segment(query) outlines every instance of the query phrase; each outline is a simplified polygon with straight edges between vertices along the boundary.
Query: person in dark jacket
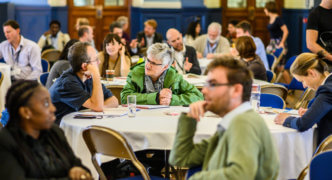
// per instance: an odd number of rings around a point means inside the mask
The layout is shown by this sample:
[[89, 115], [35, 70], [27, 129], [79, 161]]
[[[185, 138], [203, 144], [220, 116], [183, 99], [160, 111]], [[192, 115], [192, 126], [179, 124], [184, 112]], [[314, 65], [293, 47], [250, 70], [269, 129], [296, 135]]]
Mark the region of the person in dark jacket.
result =
[[291, 114], [283, 113], [279, 114], [275, 119], [275, 122], [284, 126], [293, 128], [298, 130], [302, 132], [307, 130], [314, 126], [314, 124], [317, 124], [318, 136], [317, 143], [321, 143], [326, 137], [332, 134], [332, 77], [329, 73], [327, 64], [323, 60], [322, 53], [317, 54], [307, 53], [303, 53], [297, 57], [291, 67], [290, 71], [297, 80], [303, 83], [304, 88], [308, 87], [309, 88], [316, 90], [315, 99], [310, 108], [304, 109], [300, 108], [299, 113], [300, 117], [294, 117], [289, 115]]
[[144, 31], [139, 32], [137, 36], [137, 39], [132, 40], [130, 44], [131, 50], [131, 55], [140, 54], [145, 54], [146, 51], [152, 44], [157, 43], [162, 43], [163, 39], [162, 35], [161, 34], [156, 32], [157, 26], [158, 25], [156, 21], [154, 19], [150, 19], [144, 22]]
[[10, 118], [6, 126], [0, 130], [0, 156], [1, 162], [0, 177], [4, 179], [70, 179], [92, 179], [88, 169], [82, 165], [80, 160], [74, 154], [66, 139], [62, 130], [56, 125], [54, 125], [56, 109], [52, 103], [48, 90], [36, 81], [28, 80], [19, 80], [10, 87], [6, 96], [6, 107], [9, 113]]
[[47, 79], [46, 86], [47, 89], [49, 89], [57, 78], [61, 76], [62, 73], [71, 67], [70, 64], [70, 62], [68, 60], [68, 54], [69, 48], [75, 43], [79, 41], [76, 39], [71, 39], [65, 46], [62, 52], [61, 53], [58, 61], [56, 61], [50, 70], [49, 75]]
[[248, 36], [240, 36], [242, 37], [238, 37], [235, 43], [235, 48], [232, 53], [234, 55], [238, 55], [242, 61], [244, 61], [248, 68], [253, 72], [255, 80], [256, 79], [262, 80], [266, 81], [267, 79], [266, 70], [264, 65], [262, 61], [258, 55], [256, 53], [256, 46], [252, 38]]
[[189, 46], [183, 44], [182, 35], [179, 31], [173, 28], [172, 28], [167, 31], [166, 35], [168, 44], [171, 46], [173, 53], [173, 65], [180, 75], [181, 74], [191, 73], [200, 75], [201, 71], [199, 63], [197, 59], [197, 56], [196, 51], [193, 47]]

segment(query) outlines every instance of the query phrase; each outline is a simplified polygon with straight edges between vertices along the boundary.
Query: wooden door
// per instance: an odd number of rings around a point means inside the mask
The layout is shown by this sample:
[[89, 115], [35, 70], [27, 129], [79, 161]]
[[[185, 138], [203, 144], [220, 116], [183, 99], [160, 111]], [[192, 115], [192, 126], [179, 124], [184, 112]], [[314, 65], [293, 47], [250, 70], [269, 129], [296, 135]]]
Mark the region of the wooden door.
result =
[[[264, 10], [265, 3], [272, 0], [222, 0], [222, 34], [225, 35], [227, 34], [227, 26], [229, 21], [234, 20], [247, 20], [251, 23], [252, 27], [253, 36], [260, 37], [265, 45], [266, 46], [269, 42], [269, 33], [267, 29], [268, 21], [268, 17], [265, 15]], [[279, 14], [281, 14], [281, 10], [283, 7], [283, 0], [274, 0], [277, 4], [279, 10]]]
[[[77, 31], [75, 27], [76, 19], [83, 17], [89, 19], [89, 23], [94, 29], [94, 37], [95, 45], [98, 51], [102, 51], [102, 43], [105, 36], [109, 31], [109, 25], [114, 21], [120, 16], [127, 16], [130, 21], [130, 12], [131, 0], [68, 0], [69, 11], [68, 18], [69, 16], [68, 25], [68, 30], [71, 38], [78, 38]], [[128, 30], [131, 28], [129, 26]], [[127, 32], [128, 34], [131, 32]]]

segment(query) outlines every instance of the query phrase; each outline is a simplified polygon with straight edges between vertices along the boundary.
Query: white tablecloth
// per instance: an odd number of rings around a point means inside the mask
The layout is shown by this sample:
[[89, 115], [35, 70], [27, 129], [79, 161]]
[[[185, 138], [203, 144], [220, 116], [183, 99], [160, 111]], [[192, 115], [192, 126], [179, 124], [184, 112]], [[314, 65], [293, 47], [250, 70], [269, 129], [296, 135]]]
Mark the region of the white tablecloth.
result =
[[3, 81], [0, 87], [0, 114], [4, 108], [5, 102], [5, 97], [8, 89], [11, 85], [10, 68], [10, 66], [6, 64], [2, 63], [0, 63], [0, 70], [2, 73], [4, 77]]
[[[124, 134], [127, 139], [132, 146], [134, 150], [153, 149], [171, 149], [174, 141], [178, 119], [178, 116], [171, 116], [164, 114], [167, 112], [178, 113], [189, 110], [188, 108], [180, 107], [170, 107], [172, 108], [148, 110], [140, 110], [135, 118], [129, 118], [126, 116], [115, 118], [109, 118], [90, 120], [92, 119], [73, 119], [74, 113], [68, 115], [63, 118], [60, 126], [64, 131], [67, 138], [76, 155], [81, 158], [84, 164], [88, 166], [93, 173], [94, 177], [98, 177], [94, 167], [91, 162], [91, 156], [82, 137], [82, 133], [83, 129], [90, 125], [99, 125], [112, 128]], [[313, 129], [301, 133], [289, 128], [274, 124], [273, 120], [275, 115], [262, 114], [275, 142], [280, 160], [280, 166], [279, 179], [285, 179], [296, 178], [300, 172], [310, 161], [313, 151]], [[218, 118], [209, 116], [203, 118], [198, 124], [196, 135], [194, 141], [197, 142], [209, 137], [216, 131], [217, 123], [221, 120]]]

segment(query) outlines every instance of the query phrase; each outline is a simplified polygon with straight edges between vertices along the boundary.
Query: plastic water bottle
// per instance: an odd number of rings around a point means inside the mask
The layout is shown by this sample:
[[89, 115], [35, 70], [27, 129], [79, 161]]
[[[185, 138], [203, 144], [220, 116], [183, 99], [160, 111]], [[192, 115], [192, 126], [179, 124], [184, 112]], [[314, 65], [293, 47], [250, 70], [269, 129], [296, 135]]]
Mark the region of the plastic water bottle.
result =
[[252, 107], [255, 111], [259, 112], [260, 104], [260, 99], [261, 89], [259, 84], [252, 84], [252, 88], [250, 102]]

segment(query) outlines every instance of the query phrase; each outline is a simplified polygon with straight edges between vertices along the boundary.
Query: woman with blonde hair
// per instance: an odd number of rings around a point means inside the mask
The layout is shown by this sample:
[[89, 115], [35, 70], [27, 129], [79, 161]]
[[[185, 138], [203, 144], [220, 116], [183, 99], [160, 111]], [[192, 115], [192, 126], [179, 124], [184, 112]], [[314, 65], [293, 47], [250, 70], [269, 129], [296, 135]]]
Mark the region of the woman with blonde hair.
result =
[[98, 54], [98, 58], [100, 59], [99, 69], [102, 77], [106, 77], [106, 70], [114, 70], [115, 72], [114, 76], [127, 76], [130, 70], [131, 65], [131, 61], [129, 56], [130, 55], [126, 54], [126, 49], [124, 45], [121, 41], [121, 39], [118, 35], [110, 33], [106, 35], [104, 39], [103, 46], [103, 51]]
[[285, 113], [281, 113], [276, 117], [275, 122], [284, 126], [296, 129], [300, 131], [305, 131], [309, 129], [315, 124], [317, 124], [318, 135], [317, 139], [318, 144], [324, 140], [328, 135], [332, 134], [332, 77], [329, 73], [327, 64], [323, 60], [322, 53], [317, 54], [307, 53], [303, 53], [298, 56], [292, 65], [290, 71], [295, 78], [299, 81], [303, 83], [304, 88], [308, 87], [316, 91], [315, 99], [310, 108], [306, 109], [299, 108], [299, 113], [300, 117], [294, 117], [289, 114]]
[[240, 58], [240, 60], [244, 61], [248, 68], [253, 72], [255, 80], [256, 79], [262, 80], [266, 81], [267, 79], [266, 70], [264, 65], [260, 57], [255, 53], [256, 51], [256, 46], [252, 38], [248, 36], [240, 36], [235, 42], [235, 53], [232, 54], [234, 55], [238, 55]]

